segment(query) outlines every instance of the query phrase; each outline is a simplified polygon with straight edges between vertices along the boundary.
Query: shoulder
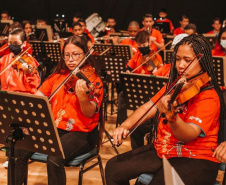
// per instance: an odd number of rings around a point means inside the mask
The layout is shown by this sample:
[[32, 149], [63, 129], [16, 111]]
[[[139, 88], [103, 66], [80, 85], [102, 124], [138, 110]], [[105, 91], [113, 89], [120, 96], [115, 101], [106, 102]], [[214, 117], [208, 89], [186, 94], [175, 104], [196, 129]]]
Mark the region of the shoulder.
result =
[[210, 104], [211, 106], [211, 107], [215, 105], [220, 106], [220, 102], [219, 97], [215, 89], [211, 88], [213, 89], [205, 90], [201, 92], [195, 96], [193, 101], [199, 103], [197, 102], [201, 102], [205, 101], [206, 103], [207, 108]]

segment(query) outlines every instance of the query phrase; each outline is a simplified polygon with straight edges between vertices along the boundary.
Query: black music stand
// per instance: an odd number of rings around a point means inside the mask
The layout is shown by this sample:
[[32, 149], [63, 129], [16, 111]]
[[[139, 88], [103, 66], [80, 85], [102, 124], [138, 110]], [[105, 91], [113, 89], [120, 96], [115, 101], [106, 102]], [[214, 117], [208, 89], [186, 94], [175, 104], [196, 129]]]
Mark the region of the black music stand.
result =
[[107, 51], [107, 52], [102, 55], [104, 56], [111, 56], [122, 57], [126, 57], [126, 60], [129, 61], [132, 57], [133, 56], [132, 47], [129, 45], [120, 45], [104, 44], [94, 44], [94, 50], [98, 52], [98, 53], [102, 53], [103, 52], [110, 47], [111, 49]]
[[[101, 73], [104, 77], [104, 81], [107, 82], [103, 84], [110, 83], [112, 84], [111, 91], [111, 101], [110, 99], [111, 107], [111, 116], [113, 113], [113, 105], [115, 100], [114, 99], [114, 83], [119, 83], [120, 81], [120, 74], [121, 72], [125, 72], [126, 68], [126, 63], [127, 61], [125, 57], [109, 56], [99, 56], [96, 62], [97, 69], [98, 69], [102, 72], [98, 72]], [[106, 105], [105, 107], [105, 112], [106, 110]], [[105, 88], [107, 88], [106, 85]], [[106, 113], [105, 116], [106, 118]]]
[[33, 52], [33, 56], [35, 57], [37, 61], [41, 62], [45, 63], [44, 64], [47, 68], [47, 76], [51, 73], [50, 71], [57, 65], [60, 60], [61, 56], [61, 48], [60, 43], [51, 42], [45, 41], [30, 41], [31, 47], [32, 45]]
[[218, 83], [219, 86], [226, 86], [226, 57], [220, 57], [220, 56], [218, 57], [214, 56], [213, 59], [213, 64], [215, 73]]
[[40, 25], [39, 27], [39, 25], [35, 27], [35, 34], [37, 39], [41, 41], [51, 41], [53, 37], [52, 32], [51, 26], [49, 25]]
[[167, 64], [171, 63], [173, 50], [164, 50], [164, 63], [168, 63]]
[[170, 26], [169, 22], [154, 22], [156, 23], [152, 26], [161, 32], [162, 33], [164, 33], [169, 34], [170, 32]]
[[211, 49], [215, 49], [214, 48], [217, 38], [218, 37], [214, 34], [202, 34], [209, 42], [209, 43], [211, 47]]
[[[168, 41], [173, 41], [173, 40], [175, 36], [173, 35], [166, 35], [166, 37], [164, 37], [165, 44], [166, 43], [170, 42]], [[168, 50], [172, 49], [171, 48], [172, 43], [168, 45], [167, 45], [165, 49]]]
[[1, 115], [0, 122], [0, 143], [7, 145], [10, 149], [9, 156], [8, 181], [8, 185], [15, 185], [15, 163], [14, 148], [16, 148], [41, 153], [58, 157], [63, 159], [64, 155], [61, 144], [55, 124], [47, 97], [13, 92], [0, 91], [0, 111]]
[[149, 75], [145, 75], [130, 73], [123, 73], [123, 71], [120, 75], [120, 79], [122, 84], [122, 87], [126, 102], [127, 109], [131, 110], [135, 110], [139, 107], [145, 103], [150, 100], [150, 98], [156, 94], [167, 82], [169, 78], [164, 77], [160, 77]]

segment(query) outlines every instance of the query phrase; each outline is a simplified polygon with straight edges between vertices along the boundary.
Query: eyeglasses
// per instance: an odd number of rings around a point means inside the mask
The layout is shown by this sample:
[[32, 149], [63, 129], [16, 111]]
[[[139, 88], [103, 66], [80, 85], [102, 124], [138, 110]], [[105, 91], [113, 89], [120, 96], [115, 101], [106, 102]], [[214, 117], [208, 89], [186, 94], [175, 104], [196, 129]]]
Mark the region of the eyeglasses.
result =
[[65, 61], [69, 60], [71, 56], [72, 60], [78, 60], [79, 59], [81, 54], [83, 54], [83, 52], [81, 53], [76, 53], [68, 54], [70, 53], [65, 54], [62, 56]]

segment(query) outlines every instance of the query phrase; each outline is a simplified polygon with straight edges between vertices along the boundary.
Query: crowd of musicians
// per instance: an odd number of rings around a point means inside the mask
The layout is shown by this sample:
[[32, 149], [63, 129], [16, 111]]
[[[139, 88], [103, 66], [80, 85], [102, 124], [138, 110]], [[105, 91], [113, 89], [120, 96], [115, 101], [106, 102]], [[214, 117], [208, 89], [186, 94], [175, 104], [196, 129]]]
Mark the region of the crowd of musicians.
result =
[[[108, 185], [127, 185], [131, 179], [137, 178], [140, 174], [152, 174], [153, 178], [149, 184], [154, 185], [164, 184], [163, 163], [163, 155], [167, 158], [186, 185], [213, 185], [216, 180], [220, 163], [226, 163], [226, 145], [224, 133], [224, 107], [223, 88], [218, 86], [218, 82], [214, 72], [212, 56], [226, 56], [226, 26], [222, 24], [220, 18], [215, 18], [212, 24], [213, 30], [207, 33], [215, 34], [217, 38], [213, 49], [204, 36], [198, 34], [196, 26], [190, 22], [189, 17], [183, 15], [179, 22], [181, 27], [174, 29], [172, 22], [168, 19], [166, 10], [162, 9], [159, 13], [159, 19], [155, 22], [169, 22], [170, 28], [170, 34], [175, 36], [171, 46], [173, 52], [171, 62], [166, 64], [162, 56], [156, 51], [164, 49], [165, 44], [165, 35], [153, 27], [155, 21], [150, 13], [143, 16], [142, 27], [135, 21], [131, 21], [128, 27], [128, 38], [121, 39], [117, 36], [109, 36], [118, 31], [115, 29], [116, 21], [113, 17], [109, 17], [105, 28], [99, 33], [99, 39], [92, 36], [86, 28], [86, 20], [78, 13], [73, 18], [73, 23], [69, 30], [73, 36], [57, 40], [62, 44], [62, 57], [50, 75], [41, 83], [38, 69], [39, 63], [32, 55], [32, 48], [28, 41], [37, 40], [30, 21], [13, 22], [10, 26], [8, 35], [1, 35], [0, 62], [1, 90], [25, 93], [48, 97], [50, 102], [53, 115], [64, 153], [66, 159], [60, 159], [54, 156], [47, 156], [48, 185], [62, 185], [66, 184], [65, 164], [80, 155], [89, 152], [97, 145], [99, 136], [98, 124], [100, 107], [102, 103], [104, 92], [103, 84], [100, 77], [95, 70], [95, 59], [91, 56], [84, 60], [88, 53], [92, 53], [92, 48], [96, 41], [101, 40], [105, 43], [131, 45], [133, 53], [132, 58], [125, 63], [127, 73], [149, 74], [168, 77], [169, 81], [160, 91], [128, 117], [125, 108], [125, 98], [118, 83], [117, 88], [119, 104], [118, 109], [118, 119], [119, 125], [115, 130], [112, 137], [114, 145], [118, 146], [130, 135], [132, 150], [114, 157], [108, 161], [105, 170], [105, 177]], [[34, 152], [17, 149], [15, 153], [17, 160], [15, 161], [16, 169], [15, 177], [17, 185], [23, 184], [26, 180], [28, 160]], [[153, 137], [148, 145], [144, 145], [143, 138], [149, 131]], [[10, 16], [7, 11], [2, 11], [0, 20], [11, 20]], [[72, 72], [74, 77], [69, 83], [65, 83], [63, 88], [59, 88], [63, 82]], [[47, 25], [47, 21], [38, 19], [36, 25]]]

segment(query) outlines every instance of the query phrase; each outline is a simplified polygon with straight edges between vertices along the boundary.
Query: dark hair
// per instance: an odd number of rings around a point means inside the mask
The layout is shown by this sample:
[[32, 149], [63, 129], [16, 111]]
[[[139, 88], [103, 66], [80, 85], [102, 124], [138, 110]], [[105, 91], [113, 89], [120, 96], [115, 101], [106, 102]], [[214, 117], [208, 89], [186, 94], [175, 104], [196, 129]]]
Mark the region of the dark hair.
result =
[[9, 17], [9, 13], [8, 10], [4, 10], [0, 13], [3, 14], [7, 14]]
[[16, 28], [20, 28], [23, 29], [23, 27], [21, 23], [18, 22], [14, 22], [8, 27], [12, 30]]
[[8, 34], [11, 35], [20, 35], [20, 38], [23, 43], [26, 39], [26, 34], [22, 28], [16, 28], [12, 29], [12, 31]]
[[168, 86], [177, 78], [178, 74], [178, 73], [175, 66], [176, 66], [176, 54], [178, 50], [178, 48], [182, 45], [189, 45], [193, 50], [195, 54], [196, 55], [200, 53], [204, 55], [203, 56], [199, 61], [200, 64], [203, 71], [207, 73], [211, 79], [211, 84], [216, 91], [219, 97], [221, 106], [220, 111], [220, 115], [219, 119], [220, 123], [218, 135], [218, 143], [222, 142], [224, 139], [224, 101], [223, 97], [222, 92], [218, 84], [217, 79], [215, 75], [213, 64], [213, 61], [211, 52], [211, 48], [208, 41], [201, 35], [192, 34], [189, 36], [185, 37], [175, 46], [172, 58], [172, 67], [170, 73]]
[[80, 18], [78, 19], [82, 18], [82, 14], [79, 12], [77, 12], [73, 14], [73, 18]]
[[[70, 36], [66, 41], [64, 44], [62, 51], [62, 55], [63, 57], [65, 48], [68, 44], [72, 44], [82, 49], [85, 55], [88, 51], [88, 48], [86, 43], [85, 42], [81, 37], [77, 36]], [[55, 73], [64, 74], [69, 70], [65, 63], [65, 61], [62, 56], [61, 59], [57, 66], [56, 65]], [[85, 64], [90, 63], [92, 66], [93, 64], [92, 58], [91, 56], [86, 60]]]
[[90, 41], [91, 43], [92, 41], [90, 37], [89, 37], [87, 33], [82, 33], [82, 36], [80, 36], [82, 40], [83, 39], [86, 44]]
[[106, 20], [108, 21], [110, 19], [114, 19], [116, 21], [114, 17], [112, 16], [107, 16]]
[[225, 27], [221, 28], [221, 29], [217, 38], [217, 42], [220, 44], [221, 37], [224, 32], [226, 32], [226, 27]]
[[74, 22], [72, 25], [72, 30], [75, 26], [79, 26], [82, 27], [82, 25], [78, 22]]
[[166, 13], [167, 15], [167, 12], [165, 8], [161, 8], [159, 12]]
[[182, 15], [180, 21], [183, 21], [183, 19], [189, 19], [187, 15]]
[[78, 22], [82, 22], [82, 23], [86, 24], [86, 22], [84, 18], [80, 18], [78, 21]]
[[44, 19], [38, 19], [36, 20], [36, 24], [39, 22], [46, 22], [44, 23], [48, 24], [48, 21]]
[[26, 20], [22, 21], [23, 30], [24, 28], [25, 30], [25, 26], [28, 24], [32, 25], [32, 22], [28, 20]]
[[135, 38], [135, 40], [137, 43], [141, 43], [142, 44], [146, 42], [149, 42], [149, 35], [147, 31], [141, 31], [139, 32], [138, 32]]
[[148, 13], [147, 13], [143, 16], [143, 20], [146, 18], [152, 18], [153, 20], [153, 18], [152, 14]]
[[212, 20], [212, 24], [216, 23], [215, 22], [215, 21], [219, 21], [220, 24], [221, 22], [220, 18], [215, 18]]
[[194, 32], [195, 34], [197, 31], [197, 29], [195, 24], [191, 23], [189, 23], [189, 24], [185, 26], [184, 30], [188, 30], [192, 29]]

